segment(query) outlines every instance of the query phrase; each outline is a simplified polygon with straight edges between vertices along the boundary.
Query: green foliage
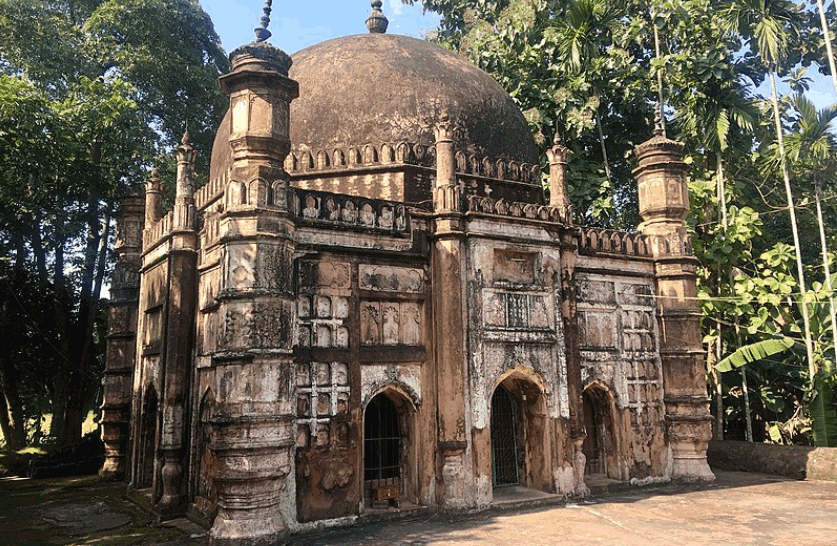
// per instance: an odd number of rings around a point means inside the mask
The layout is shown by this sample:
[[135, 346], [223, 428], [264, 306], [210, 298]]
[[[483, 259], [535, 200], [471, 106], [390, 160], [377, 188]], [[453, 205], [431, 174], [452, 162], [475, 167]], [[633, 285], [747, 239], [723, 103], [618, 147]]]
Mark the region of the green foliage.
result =
[[74, 443], [81, 435], [81, 423], [99, 388], [104, 346], [102, 292], [110, 267], [109, 247], [118, 197], [139, 187], [151, 165], [163, 164], [187, 123], [200, 159], [199, 174], [206, 175], [213, 136], [226, 104], [216, 80], [229, 66], [211, 22], [196, 0], [0, 0], [0, 261], [0, 320], [11, 341], [9, 350], [0, 355], [0, 392], [10, 403], [0, 414], [0, 422], [20, 442], [25, 436], [21, 430], [28, 418], [53, 412], [50, 434], [61, 444]]
[[[737, 349], [773, 339], [797, 341], [791, 350], [773, 353], [744, 367], [757, 440], [810, 442], [811, 416], [807, 411], [812, 390], [801, 341], [800, 289], [786, 201], [776, 150], [771, 107], [760, 87], [772, 73], [788, 77], [795, 94], [806, 91], [806, 66], [817, 65], [824, 74], [828, 67], [816, 8], [811, 3], [796, 5], [786, 0], [663, 0], [655, 2], [586, 0], [423, 0], [423, 7], [441, 14], [440, 28], [431, 38], [464, 55], [494, 76], [520, 104], [542, 149], [550, 145], [557, 130], [573, 152], [569, 164], [569, 190], [581, 223], [627, 228], [637, 225], [635, 183], [631, 174], [634, 146], [650, 137], [658, 75], [662, 77], [668, 135], [684, 143], [692, 177], [690, 226], [698, 267], [698, 295], [703, 316], [704, 339], [712, 355], [720, 342], [722, 357], [735, 354]], [[803, 96], [779, 97], [806, 274], [813, 282], [807, 296], [817, 365], [827, 369], [834, 342], [826, 311], [832, 294], [824, 282], [813, 202], [819, 188], [829, 246], [834, 244], [837, 208], [834, 130], [829, 129], [835, 108], [816, 112]], [[721, 374], [728, 429], [735, 436], [744, 427], [743, 386], [739, 372]], [[837, 13], [832, 7], [827, 13], [832, 29], [837, 22]], [[659, 55], [654, 48], [654, 30], [660, 41]]]
[[[759, 341], [739, 348], [716, 364], [716, 369], [721, 372], [726, 372], [785, 351], [794, 345], [794, 340], [788, 337], [780, 339], [771, 339]], [[775, 412], [780, 409], [780, 403], [773, 394], [768, 390], [763, 389], [763, 398], [771, 410]]]
[[822, 447], [837, 447], [837, 410], [835, 404], [835, 379], [834, 374], [821, 374], [815, 380], [815, 384], [810, 405], [813, 424], [813, 437], [816, 445]]

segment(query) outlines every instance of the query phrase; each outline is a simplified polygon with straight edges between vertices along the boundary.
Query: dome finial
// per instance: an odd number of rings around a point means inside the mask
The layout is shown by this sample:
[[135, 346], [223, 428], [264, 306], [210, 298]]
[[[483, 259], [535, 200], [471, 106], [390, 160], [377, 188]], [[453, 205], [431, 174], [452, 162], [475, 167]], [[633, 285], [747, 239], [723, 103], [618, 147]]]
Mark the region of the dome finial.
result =
[[263, 14], [260, 19], [261, 25], [254, 30], [256, 36], [257, 42], [263, 42], [272, 36], [272, 34], [268, 29], [270, 21], [270, 16], [272, 9], [272, 0], [266, 0], [263, 10]]
[[372, 10], [367, 19], [366, 20], [366, 25], [370, 33], [385, 33], [388, 26], [388, 20], [381, 10], [382, 4], [382, 0], [372, 0], [371, 3]]

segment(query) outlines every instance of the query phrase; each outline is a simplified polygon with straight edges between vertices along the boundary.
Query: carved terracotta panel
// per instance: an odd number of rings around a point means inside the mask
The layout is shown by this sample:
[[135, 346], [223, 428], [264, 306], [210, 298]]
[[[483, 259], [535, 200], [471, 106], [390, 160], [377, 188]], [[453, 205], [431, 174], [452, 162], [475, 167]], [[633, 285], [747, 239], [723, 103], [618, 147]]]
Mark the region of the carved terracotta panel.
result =
[[400, 315], [398, 303], [383, 303], [381, 307], [383, 323], [382, 328], [382, 345], [396, 345], [399, 341], [399, 325]]
[[505, 249], [495, 249], [494, 254], [494, 281], [504, 281], [519, 284], [532, 284], [536, 281], [535, 270], [537, 253], [516, 251]]
[[339, 386], [343, 386], [348, 385], [348, 368], [347, 364], [343, 363], [335, 363], [332, 365], [333, 369], [332, 375], [334, 379], [334, 383]]
[[420, 305], [417, 303], [402, 303], [399, 326], [400, 328], [400, 340], [403, 345], [420, 345], [421, 341], [421, 322]]
[[381, 312], [379, 303], [366, 301], [361, 303], [360, 315], [361, 331], [361, 345], [377, 345], [381, 344]]
[[349, 315], [349, 299], [346, 297], [338, 296], [333, 298], [333, 314], [335, 318], [347, 318]]
[[337, 289], [350, 288], [351, 284], [351, 270], [349, 264], [340, 262], [325, 262], [305, 261], [300, 264], [300, 285], [307, 288], [320, 287], [327, 287]]
[[424, 291], [424, 271], [420, 269], [384, 266], [359, 265], [359, 287], [364, 290], [392, 292], [420, 293]]
[[605, 303], [616, 304], [615, 289], [614, 282], [590, 280], [583, 280], [580, 284], [578, 290], [578, 298], [579, 302], [590, 303]]
[[534, 295], [529, 298], [530, 302], [529, 323], [529, 328], [545, 329], [550, 327], [550, 313], [548, 305], [547, 298], [543, 296], [534, 296]]

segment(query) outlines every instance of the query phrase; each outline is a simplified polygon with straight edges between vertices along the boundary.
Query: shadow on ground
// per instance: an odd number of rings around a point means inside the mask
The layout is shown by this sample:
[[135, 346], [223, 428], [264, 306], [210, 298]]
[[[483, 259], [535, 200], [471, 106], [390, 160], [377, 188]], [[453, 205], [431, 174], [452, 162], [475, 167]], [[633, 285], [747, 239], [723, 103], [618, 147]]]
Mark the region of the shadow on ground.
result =
[[[554, 544], [558, 537], [569, 540], [584, 538], [571, 536], [579, 527], [587, 529], [588, 538], [605, 539], [607, 544], [698, 544], [685, 535], [678, 538], [675, 534], [721, 521], [725, 515], [736, 520], [729, 522], [733, 531], [749, 537], [761, 532], [768, 539], [754, 540], [750, 544], [774, 544], [770, 529], [762, 523], [751, 532], [748, 527], [762, 518], [745, 511], [729, 516], [730, 510], [702, 515], [695, 511], [717, 502], [734, 503], [736, 499], [771, 498], [773, 486], [788, 489], [787, 498], [817, 501], [829, 510], [837, 510], [837, 484], [825, 484], [821, 492], [812, 482], [798, 482], [768, 475], [718, 471], [718, 482], [707, 485], [663, 485], [622, 488], [581, 501], [509, 510], [494, 510], [451, 517], [433, 516], [401, 521], [364, 521], [351, 527], [310, 532], [290, 537], [283, 544], [307, 546], [346, 545], [386, 545], [407, 546], [473, 544]], [[207, 538], [204, 529], [184, 519], [162, 523], [125, 498], [126, 484], [101, 483], [93, 476], [41, 479], [0, 478], [0, 544], [11, 546], [34, 545], [154, 545], [174, 546], [207, 544]], [[766, 511], [768, 507], [753, 505], [753, 511]], [[746, 494], [739, 494], [735, 488], [751, 488]], [[640, 503], [641, 508], [631, 508], [632, 503]], [[772, 518], [780, 522], [782, 513]], [[818, 519], [811, 524], [823, 526]]]
[[206, 543], [204, 529], [184, 520], [160, 523], [152, 516], [125, 498], [126, 484], [99, 482], [95, 475], [91, 476], [40, 479], [16, 478], [0, 478], [0, 543], [6, 546], [77, 545], [117, 546], [136, 545], [157, 545], [176, 546]]

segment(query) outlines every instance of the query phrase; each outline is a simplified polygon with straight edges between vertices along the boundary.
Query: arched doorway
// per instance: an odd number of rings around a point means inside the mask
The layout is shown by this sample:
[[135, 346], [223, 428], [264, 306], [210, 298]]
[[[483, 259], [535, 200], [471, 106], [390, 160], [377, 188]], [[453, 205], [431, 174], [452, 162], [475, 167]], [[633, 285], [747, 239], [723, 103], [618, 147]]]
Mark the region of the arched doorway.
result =
[[491, 403], [491, 429], [493, 485], [496, 487], [520, 484], [521, 449], [519, 418], [519, 411], [515, 400], [506, 388], [501, 383], [495, 391]]
[[137, 465], [139, 475], [138, 488], [142, 489], [146, 488], [150, 488], [153, 484], [156, 449], [158, 410], [158, 400], [155, 388], [151, 385], [147, 389], [142, 413], [140, 447], [141, 445], [140, 458]]
[[385, 393], [379, 393], [367, 404], [364, 421], [364, 494], [367, 499], [380, 500], [384, 497], [391, 498], [400, 497], [404, 463], [405, 428], [399, 408], [393, 400]]
[[609, 472], [609, 459], [615, 456], [610, 403], [610, 399], [606, 390], [597, 386], [591, 386], [584, 390], [582, 396], [585, 427], [587, 434], [582, 447], [586, 459], [585, 474], [590, 476], [619, 477], [615, 469]]
[[492, 393], [490, 413], [492, 469], [492, 482], [495, 488], [517, 485], [549, 492], [554, 491], [552, 468], [549, 464], [551, 458], [552, 442], [545, 396], [536, 375], [530, 370], [515, 370], [508, 372]]

